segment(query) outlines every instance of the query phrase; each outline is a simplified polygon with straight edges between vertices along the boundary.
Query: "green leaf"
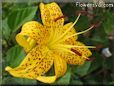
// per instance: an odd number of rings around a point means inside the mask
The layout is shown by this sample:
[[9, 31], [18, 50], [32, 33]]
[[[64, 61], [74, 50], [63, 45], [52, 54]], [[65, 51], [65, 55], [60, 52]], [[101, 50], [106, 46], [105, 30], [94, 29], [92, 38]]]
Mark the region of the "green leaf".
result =
[[72, 79], [71, 84], [76, 85], [83, 85], [83, 82], [80, 80], [73, 80]]
[[79, 74], [77, 75], [83, 76], [87, 74], [88, 72], [88, 70], [91, 64], [91, 62], [85, 62], [84, 64], [76, 67], [74, 73]]
[[[89, 17], [83, 16], [81, 16], [78, 21], [76, 25], [75, 26], [76, 31], [82, 31], [87, 29], [88, 27], [89, 29], [90, 23], [90, 22], [88, 18]], [[72, 18], [72, 19], [69, 20], [73, 22], [74, 22], [76, 18]]]
[[114, 80], [114, 73], [111, 74], [112, 80]]
[[106, 69], [112, 70], [113, 66], [113, 57], [109, 57], [111, 58], [107, 58], [103, 60], [103, 67]]
[[65, 75], [63, 76], [59, 79], [58, 80], [55, 84], [63, 84], [68, 85], [70, 82], [71, 72], [69, 67]]
[[19, 8], [14, 10], [14, 9], [11, 10], [9, 15], [3, 20], [3, 26], [2, 24], [3, 28], [2, 26], [3, 30], [3, 36], [7, 41], [9, 38], [13, 38], [15, 37], [10, 37], [11, 35], [12, 34], [20, 28], [24, 23], [33, 19], [37, 10], [37, 7], [27, 7], [25, 8]]
[[98, 29], [94, 30], [94, 33], [91, 35], [93, 35], [91, 39], [91, 41], [94, 43], [92, 44], [96, 44], [100, 43], [104, 45], [108, 45], [109, 43], [109, 41], [107, 35], [104, 30], [103, 27], [99, 27], [99, 31]]
[[114, 81], [110, 82], [109, 81], [109, 85], [114, 85]]
[[7, 51], [6, 56], [5, 58], [8, 65], [8, 66], [15, 67], [19, 65], [22, 60], [23, 60], [25, 55], [23, 49], [18, 45], [15, 46], [11, 48]]
[[[6, 53], [5, 62], [6, 60], [7, 65], [5, 64], [7, 66], [15, 67], [19, 65], [24, 58], [25, 56], [25, 54], [22, 48], [23, 47], [18, 46], [20, 45], [15, 45], [15, 46], [9, 49]], [[21, 78], [17, 78], [9, 76], [8, 77], [4, 77], [2, 84], [4, 85], [5, 84], [9, 84], [7, 85], [12, 84], [10, 85], [15, 84], [13, 85], [17, 84], [22, 85], [26, 85], [30, 84], [33, 85], [37, 83], [37, 81], [35, 80]]]
[[113, 25], [114, 21], [114, 17], [113, 12], [112, 14], [109, 10], [104, 13], [104, 18], [103, 25], [104, 29], [107, 34], [111, 32], [113, 29], [114, 31], [114, 23]]
[[88, 71], [89, 73], [94, 71], [100, 67], [101, 66], [102, 66], [103, 59], [99, 53], [95, 52], [93, 52], [93, 55], [95, 59], [96, 60], [92, 61], [91, 65]]
[[4, 19], [2, 23], [3, 33], [3, 37], [7, 40], [8, 40], [11, 34], [11, 30], [8, 25], [7, 23], [7, 19], [8, 18]]
[[20, 28], [23, 23], [24, 25], [24, 23], [33, 19], [37, 10], [37, 7], [26, 7], [28, 8], [23, 8], [12, 11], [9, 15], [7, 21], [8, 24], [10, 29], [14, 32]]
[[101, 83], [102, 83], [103, 77], [102, 75], [98, 75], [93, 73], [93, 75], [89, 75], [85, 77], [84, 78], [84, 79], [86, 83], [84, 84], [88, 84], [87, 85], [89, 84], [94, 85]]
[[101, 43], [102, 44], [107, 45], [108, 43], [108, 39], [104, 37], [99, 36], [101, 35], [97, 35], [92, 38], [91, 39], [94, 43], [95, 44]]
[[9, 77], [5, 77], [2, 82], [3, 85], [36, 85], [37, 83], [37, 81], [36, 80], [28, 79], [21, 78]]

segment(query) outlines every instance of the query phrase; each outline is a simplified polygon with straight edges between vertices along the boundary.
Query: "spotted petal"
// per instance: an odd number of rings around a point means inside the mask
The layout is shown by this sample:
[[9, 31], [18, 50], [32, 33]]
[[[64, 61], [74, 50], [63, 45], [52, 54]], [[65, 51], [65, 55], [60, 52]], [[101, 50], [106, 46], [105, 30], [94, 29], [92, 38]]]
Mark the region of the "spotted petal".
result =
[[37, 77], [37, 81], [38, 80], [42, 82], [48, 83], [52, 83], [55, 82], [56, 79], [62, 76], [66, 73], [67, 67], [67, 65], [65, 61], [58, 55], [56, 54], [58, 53], [54, 54], [54, 63], [55, 75], [53, 76], [41, 76]]
[[62, 58], [56, 53], [55, 52], [53, 58], [54, 56], [54, 63], [55, 75], [53, 76], [41, 76], [37, 78], [38, 80], [46, 83], [51, 83], [55, 82], [56, 79], [62, 76], [66, 73], [67, 68], [67, 64], [65, 60], [62, 59], [64, 58]]
[[53, 63], [52, 55], [48, 49], [44, 46], [38, 46], [34, 48], [28, 53], [28, 54], [18, 67], [14, 68], [8, 67], [6, 67], [6, 71], [7, 71], [12, 75], [16, 77], [20, 77], [32, 79], [37, 79], [37, 77], [42, 75], [50, 69]]
[[36, 78], [38, 79], [36, 80], [42, 81], [40, 82], [50, 83], [54, 83], [56, 79], [56, 76], [40, 76]]
[[53, 26], [55, 27], [58, 26], [56, 27], [63, 26], [64, 22], [64, 19], [63, 18], [59, 19], [56, 21], [54, 20], [57, 18], [63, 16], [62, 12], [59, 6], [54, 2], [46, 5], [45, 6], [42, 2], [40, 5], [40, 8], [42, 21], [45, 26]]
[[62, 59], [64, 58], [62, 58], [58, 55], [56, 54], [55, 58], [54, 59], [54, 63], [55, 73], [56, 77], [60, 77], [64, 75], [67, 69], [67, 65], [65, 60]]
[[29, 51], [33, 45], [37, 42], [39, 44], [41, 44], [45, 42], [48, 37], [47, 34], [48, 34], [48, 30], [45, 29], [47, 28], [45, 28], [39, 23], [35, 21], [32, 21], [25, 23], [22, 28], [21, 32], [18, 34], [17, 33], [16, 40], [19, 44], [20, 45], [26, 49], [26, 51]]
[[[82, 65], [88, 57], [92, 55], [91, 51], [89, 49], [85, 48], [81, 48], [77, 47], [78, 48], [73, 48], [73, 52], [76, 54], [67, 53], [61, 54], [61, 58], [62, 56], [64, 60], [66, 60], [67, 63], [77, 65]], [[73, 44], [77, 46], [86, 46], [84, 44], [78, 41], [75, 41]], [[71, 50], [72, 52], [72, 49]]]

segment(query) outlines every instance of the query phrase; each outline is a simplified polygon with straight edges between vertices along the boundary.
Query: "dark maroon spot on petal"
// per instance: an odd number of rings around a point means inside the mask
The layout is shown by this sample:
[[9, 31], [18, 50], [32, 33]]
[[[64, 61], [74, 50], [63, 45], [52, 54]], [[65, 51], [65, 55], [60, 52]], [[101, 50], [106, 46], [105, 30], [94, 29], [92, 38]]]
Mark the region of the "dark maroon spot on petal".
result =
[[38, 63], [39, 62], [35, 63], [38, 64]]
[[28, 61], [30, 61], [30, 58], [28, 58]]
[[41, 60], [41, 58], [38, 59]]
[[25, 66], [29, 65], [27, 64], [26, 62]]
[[27, 76], [31, 77], [33, 76], [29, 75]]
[[71, 51], [72, 51], [76, 54], [80, 56], [82, 56], [82, 54], [76, 50], [75, 49], [71, 49]]

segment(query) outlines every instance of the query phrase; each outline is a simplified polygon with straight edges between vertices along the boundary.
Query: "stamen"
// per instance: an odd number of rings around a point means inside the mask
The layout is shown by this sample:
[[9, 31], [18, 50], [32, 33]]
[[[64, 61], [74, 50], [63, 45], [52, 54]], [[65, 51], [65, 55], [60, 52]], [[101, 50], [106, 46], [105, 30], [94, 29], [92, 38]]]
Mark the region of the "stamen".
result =
[[71, 52], [72, 51], [76, 54], [80, 56], [82, 56], [82, 54], [76, 50], [71, 48]]
[[88, 58], [84, 56], [82, 56], [82, 54], [76, 50], [71, 48], [71, 52], [72, 51], [76, 54], [80, 56], [88, 61], [89, 61], [89, 58]]
[[95, 15], [90, 13], [86, 11], [78, 11], [77, 13], [76, 11], [76, 15], [80, 13], [83, 15], [88, 15], [92, 17], [96, 16]]
[[[49, 37], [48, 43], [51, 43], [49, 42], [53, 40], [57, 37], [55, 36], [59, 37], [56, 35], [58, 34], [56, 29], [56, 31], [52, 28], [51, 27], [50, 39]], [[63, 18], [65, 18], [64, 14], [63, 16], [61, 16], [57, 18], [54, 20], [55, 22], [60, 19]]]
[[[93, 28], [94, 26], [93, 24], [90, 28], [84, 31], [76, 33], [76, 35], [82, 34], [87, 32]], [[75, 36], [75, 35], [74, 34], [74, 36]]]
[[59, 41], [60, 42], [65, 41], [65, 40], [77, 35], [85, 33], [92, 29], [94, 26], [93, 24], [90, 28], [84, 31], [76, 33], [70, 36], [68, 36]]
[[100, 21], [101, 22], [97, 22], [91, 25], [94, 25], [95, 29], [96, 28], [100, 26], [102, 22]]
[[75, 21], [70, 27], [70, 28], [66, 30], [63, 34], [54, 41], [50, 44], [52, 44], [59, 40], [63, 37], [72, 29], [79, 19], [79, 18], [81, 14], [79, 14]]
[[63, 18], [65, 18], [64, 14], [63, 16], [61, 16], [57, 18], [54, 20], [55, 22], [60, 19]]
[[64, 44], [66, 45], [62, 44], [56, 44], [58, 45], [54, 45], [58, 47], [71, 48], [97, 48], [93, 46], [78, 46], [72, 45], [68, 45]]
[[85, 56], [82, 56], [82, 58], [86, 59], [84, 60], [89, 60], [89, 58]]
[[86, 59], [86, 61], [94, 61], [96, 59], [93, 57], [89, 57], [91, 58]]
[[98, 51], [105, 46], [101, 45], [103, 44], [99, 44], [95, 46], [97, 47], [91, 50], [95, 51]]
[[72, 29], [79, 19], [79, 18], [81, 14], [79, 14], [75, 21], [72, 25], [73, 26], [69, 26], [71, 27], [65, 31], [61, 36], [59, 39], [66, 35], [67, 33], [68, 32]]
[[72, 54], [76, 54], [74, 52], [66, 48], [60, 47], [55, 48], [61, 51], [68, 52]]

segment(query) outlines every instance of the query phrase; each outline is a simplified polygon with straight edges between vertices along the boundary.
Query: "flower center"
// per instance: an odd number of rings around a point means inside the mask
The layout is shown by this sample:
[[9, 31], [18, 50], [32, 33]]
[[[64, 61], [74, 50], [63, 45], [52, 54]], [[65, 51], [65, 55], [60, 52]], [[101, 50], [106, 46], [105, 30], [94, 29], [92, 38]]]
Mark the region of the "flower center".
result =
[[[77, 22], [81, 14], [79, 14], [77, 18], [73, 24], [67, 29], [66, 30], [63, 34], [62, 30], [61, 32], [60, 29], [50, 28], [51, 29], [50, 34], [49, 41], [48, 39], [47, 45], [49, 49], [54, 50], [58, 50], [66, 52], [69, 52], [73, 54], [76, 54], [80, 56], [82, 55], [77, 51], [71, 48], [81, 47], [79, 48], [86, 48], [84, 47], [89, 48], [96, 48], [92, 46], [83, 46], [69, 45], [65, 44], [66, 39], [68, 39], [72, 37], [77, 35], [82, 34], [92, 29], [94, 26], [92, 26], [88, 29], [84, 31], [76, 33], [71, 35], [67, 35], [67, 33], [71, 31], [71, 30]], [[61, 17], [56, 19], [56, 21], [59, 19], [63, 18], [63, 16]]]

